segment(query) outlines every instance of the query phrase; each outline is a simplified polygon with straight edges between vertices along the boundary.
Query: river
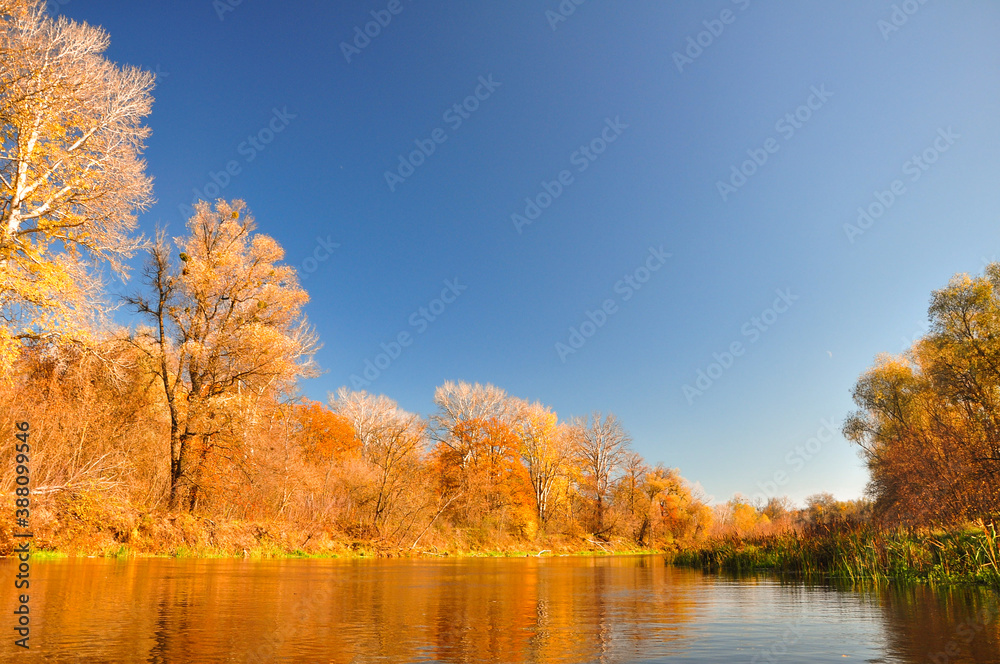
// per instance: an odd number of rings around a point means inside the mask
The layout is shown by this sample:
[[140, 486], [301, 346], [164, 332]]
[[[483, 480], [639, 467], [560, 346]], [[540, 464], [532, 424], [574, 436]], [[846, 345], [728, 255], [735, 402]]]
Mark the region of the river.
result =
[[[855, 589], [785, 580], [765, 575], [735, 579], [665, 565], [662, 556], [613, 557], [337, 560], [68, 559], [31, 562], [29, 651], [15, 647], [15, 593], [6, 591], [1, 597], [4, 620], [0, 662], [148, 662], [152, 663], [279, 662], [365, 663], [370, 662], [566, 663], [589, 662], [798, 662], [967, 663], [1000, 662], [997, 593], [974, 587], [933, 588], [921, 585]], [[14, 580], [16, 561], [0, 560], [0, 578]]]

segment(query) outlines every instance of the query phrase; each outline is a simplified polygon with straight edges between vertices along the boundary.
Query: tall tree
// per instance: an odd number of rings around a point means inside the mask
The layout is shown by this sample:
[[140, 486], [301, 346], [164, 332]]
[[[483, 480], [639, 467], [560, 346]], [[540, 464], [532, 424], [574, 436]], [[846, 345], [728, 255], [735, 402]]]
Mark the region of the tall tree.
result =
[[629, 450], [631, 438], [614, 414], [603, 416], [598, 411], [587, 417], [574, 419], [573, 428], [574, 451], [583, 473], [583, 489], [595, 503], [595, 534], [603, 534], [606, 530], [605, 516], [608, 507], [607, 503], [615, 481]]
[[637, 539], [640, 543], [646, 540], [653, 542], [661, 531], [665, 538], [665, 544], [692, 543], [700, 533], [708, 528], [711, 522], [711, 511], [693, 491], [691, 487], [680, 475], [678, 470], [658, 464], [646, 476], [643, 486], [645, 493], [649, 500], [648, 521], [643, 526], [648, 528], [648, 533], [642, 531]]
[[97, 265], [106, 262], [122, 273], [125, 260], [143, 245], [133, 234], [136, 211], [144, 209], [151, 203], [151, 183], [140, 156], [149, 130], [141, 124], [151, 110], [154, 75], [129, 67], [119, 67], [102, 56], [109, 44], [108, 35], [99, 28], [47, 16], [43, 0], [0, 0], [0, 320], [0, 365], [9, 364], [21, 342], [57, 336], [81, 338], [100, 292]]
[[559, 425], [557, 417], [550, 409], [538, 403], [531, 403], [520, 401], [517, 405], [516, 419], [514, 430], [519, 442], [519, 448], [521, 459], [527, 471], [533, 494], [538, 525], [541, 529], [550, 518], [555, 489], [559, 479], [564, 476], [569, 454], [568, 437], [564, 426]]
[[175, 241], [180, 250], [175, 261], [163, 233], [159, 234], [144, 275], [151, 294], [131, 296], [128, 300], [153, 326], [139, 331], [135, 342], [152, 356], [170, 415], [171, 507], [195, 508], [201, 487], [200, 479], [214, 452], [226, 453], [233, 461], [252, 454], [252, 450], [232, 454], [237, 441], [227, 436], [236, 422], [243, 428], [254, 423], [261, 400], [274, 399], [292, 390], [296, 379], [315, 374], [312, 357], [318, 345], [302, 311], [308, 299], [292, 267], [281, 264], [283, 249], [270, 237], [254, 233], [255, 224], [242, 201], [218, 201], [214, 208], [201, 201], [188, 224], [188, 235]]
[[617, 484], [614, 496], [618, 507], [617, 513], [624, 516], [624, 520], [636, 541], [642, 543], [648, 534], [650, 509], [648, 501], [644, 500], [644, 495], [648, 489], [647, 474], [651, 471], [642, 456], [633, 451], [628, 451], [623, 456], [620, 479]]

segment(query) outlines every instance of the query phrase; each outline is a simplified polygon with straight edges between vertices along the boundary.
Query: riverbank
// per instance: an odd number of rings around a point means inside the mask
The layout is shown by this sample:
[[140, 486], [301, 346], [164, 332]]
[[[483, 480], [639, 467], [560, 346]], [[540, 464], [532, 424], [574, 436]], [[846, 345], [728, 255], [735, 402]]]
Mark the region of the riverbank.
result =
[[[84, 557], [275, 558], [489, 557], [561, 556], [570, 555], [629, 555], [662, 553], [620, 538], [602, 542], [587, 535], [549, 534], [530, 539], [520, 539], [508, 536], [488, 538], [480, 532], [451, 531], [443, 534], [431, 527], [415, 541], [412, 537], [405, 541], [354, 537], [330, 524], [298, 523], [283, 521], [244, 521], [142, 510], [95, 493], [82, 492], [73, 494], [66, 493], [33, 501], [31, 523], [33, 558]], [[10, 556], [15, 546], [13, 512], [13, 504], [0, 515], [0, 556]]]
[[762, 570], [803, 575], [818, 575], [849, 580], [854, 582], [896, 580], [947, 583], [978, 583], [1000, 587], [1000, 542], [995, 525], [981, 522], [955, 531], [887, 532], [868, 525], [804, 533], [788, 532], [776, 535], [749, 538], [731, 537], [713, 540], [695, 550], [682, 552], [670, 558], [674, 564], [713, 571], [748, 572]]

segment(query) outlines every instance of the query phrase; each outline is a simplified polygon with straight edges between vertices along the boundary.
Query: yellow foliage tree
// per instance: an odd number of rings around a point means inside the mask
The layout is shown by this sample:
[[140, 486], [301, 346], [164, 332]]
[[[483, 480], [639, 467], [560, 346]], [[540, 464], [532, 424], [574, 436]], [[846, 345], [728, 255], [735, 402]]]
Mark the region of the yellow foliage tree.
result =
[[901, 356], [882, 356], [858, 380], [852, 397], [860, 409], [849, 417], [844, 426], [845, 437], [858, 444], [871, 473], [870, 493], [875, 499], [875, 514], [892, 522], [945, 525], [983, 517], [994, 517], [1000, 510], [1000, 495], [996, 488], [1000, 482], [1000, 263], [988, 265], [983, 276], [956, 275], [946, 287], [933, 293], [929, 310], [930, 331]]
[[252, 427], [262, 402], [274, 400], [292, 389], [297, 378], [315, 374], [312, 356], [317, 348], [315, 335], [308, 326], [303, 311], [309, 295], [299, 285], [294, 267], [280, 264], [284, 253], [278, 242], [267, 236], [253, 233], [255, 226], [242, 201], [218, 201], [214, 208], [203, 202], [197, 204], [195, 214], [188, 222], [188, 235], [175, 241], [180, 251], [176, 262], [162, 232], [154, 246], [144, 275], [151, 294], [131, 296], [128, 301], [154, 325], [137, 333], [135, 343], [150, 355], [163, 388], [171, 423], [171, 508], [178, 508], [185, 499], [188, 510], [194, 510], [201, 487], [201, 477], [214, 452], [225, 452], [228, 458], [237, 459], [251, 452], [232, 449], [239, 442], [229, 435], [235, 426]]
[[102, 29], [47, 15], [42, 0], [0, 0], [0, 321], [0, 367], [9, 367], [22, 343], [57, 337], [85, 339], [89, 319], [99, 310], [92, 305], [101, 294], [96, 267], [106, 262], [122, 273], [124, 260], [142, 247], [142, 241], [132, 236], [136, 210], [144, 209], [151, 203], [151, 183], [140, 156], [149, 130], [141, 124], [151, 108], [154, 75], [129, 67], [119, 67], [102, 56], [110, 41]]
[[548, 408], [538, 403], [518, 401], [517, 406], [514, 431], [519, 443], [520, 457], [526, 469], [532, 490], [538, 527], [543, 527], [550, 517], [559, 480], [565, 476], [565, 467], [568, 463], [570, 451], [569, 437], [565, 427], [559, 425], [557, 415]]

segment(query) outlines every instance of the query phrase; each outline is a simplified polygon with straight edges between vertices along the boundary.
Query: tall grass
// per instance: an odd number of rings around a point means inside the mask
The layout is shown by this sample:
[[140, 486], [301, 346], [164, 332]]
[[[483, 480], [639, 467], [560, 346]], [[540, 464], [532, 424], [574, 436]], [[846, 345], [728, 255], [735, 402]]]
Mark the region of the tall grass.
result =
[[675, 564], [714, 570], [745, 572], [765, 569], [779, 572], [836, 577], [853, 581], [924, 580], [939, 582], [974, 582], [1000, 586], [1000, 541], [995, 524], [980, 521], [965, 528], [948, 532], [929, 532], [885, 531], [870, 525], [858, 525], [815, 528], [811, 530], [748, 538], [729, 536], [714, 540], [698, 549], [680, 553], [672, 559]]

